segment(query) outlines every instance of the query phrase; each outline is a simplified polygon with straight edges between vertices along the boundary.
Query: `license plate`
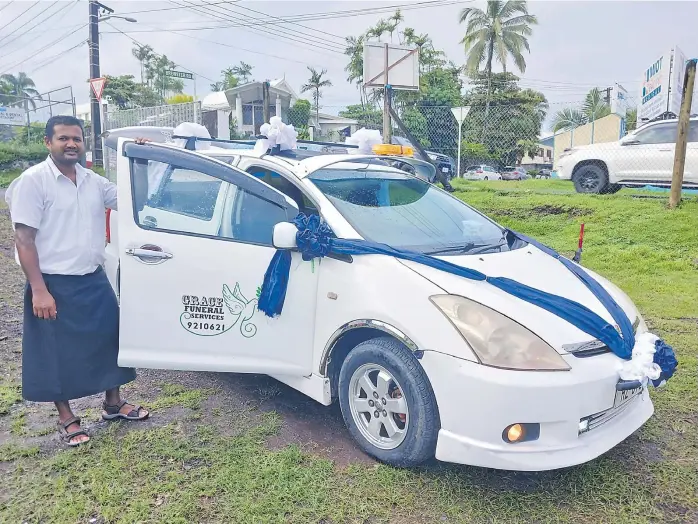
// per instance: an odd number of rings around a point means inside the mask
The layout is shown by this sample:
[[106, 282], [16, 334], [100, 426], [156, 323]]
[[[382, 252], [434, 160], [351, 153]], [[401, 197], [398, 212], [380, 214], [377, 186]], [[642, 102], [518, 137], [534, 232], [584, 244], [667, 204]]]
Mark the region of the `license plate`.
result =
[[449, 168], [445, 167], [442, 167], [441, 169], [443, 173], [447, 173], [449, 172]]
[[627, 390], [616, 391], [614, 405], [614, 409], [622, 406], [636, 397], [641, 395], [643, 391], [643, 386]]

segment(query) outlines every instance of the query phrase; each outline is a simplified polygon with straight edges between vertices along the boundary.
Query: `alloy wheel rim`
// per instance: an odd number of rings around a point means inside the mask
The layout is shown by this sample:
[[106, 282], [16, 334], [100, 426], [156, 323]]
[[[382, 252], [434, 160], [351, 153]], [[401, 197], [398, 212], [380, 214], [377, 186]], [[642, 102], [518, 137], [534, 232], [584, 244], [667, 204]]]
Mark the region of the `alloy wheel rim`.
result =
[[349, 404], [351, 415], [362, 436], [375, 447], [386, 450], [396, 449], [404, 440], [409, 426], [409, 413], [406, 399], [403, 394], [403, 390], [393, 375], [382, 366], [375, 364], [365, 364], [358, 368], [351, 377], [349, 387]]

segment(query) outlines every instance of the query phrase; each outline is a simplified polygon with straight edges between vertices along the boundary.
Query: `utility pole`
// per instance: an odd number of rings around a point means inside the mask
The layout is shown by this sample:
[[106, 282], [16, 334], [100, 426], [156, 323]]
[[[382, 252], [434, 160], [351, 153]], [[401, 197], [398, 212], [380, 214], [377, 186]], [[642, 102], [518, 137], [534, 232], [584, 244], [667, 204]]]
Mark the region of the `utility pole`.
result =
[[386, 145], [391, 143], [391, 117], [390, 113], [391, 103], [391, 87], [388, 80], [389, 72], [389, 47], [388, 43], [384, 43], [384, 97], [383, 120], [383, 141]]
[[677, 139], [676, 145], [669, 204], [669, 208], [675, 208], [679, 203], [681, 199], [681, 192], [683, 181], [687, 143], [690, 120], [690, 115], [695, 84], [696, 70], [696, 66], [698, 59], [692, 59], [687, 62], [682, 95], [682, 101], [679, 115]]
[[264, 81], [262, 85], [263, 111], [263, 117], [264, 123], [269, 123], [270, 119], [269, 94], [269, 81]]
[[610, 107], [611, 103], [611, 93], [612, 87], [608, 87], [605, 89], [601, 91], [604, 91], [606, 93], [604, 98], [607, 105]]
[[[90, 79], [100, 78], [99, 43], [99, 9], [103, 8], [111, 13], [114, 10], [107, 8], [95, 0], [89, 0], [89, 57], [90, 67], [89, 69]], [[101, 132], [101, 112], [100, 103], [90, 87], [91, 113], [92, 157], [93, 166], [103, 166], [103, 158], [101, 141], [98, 136]]]

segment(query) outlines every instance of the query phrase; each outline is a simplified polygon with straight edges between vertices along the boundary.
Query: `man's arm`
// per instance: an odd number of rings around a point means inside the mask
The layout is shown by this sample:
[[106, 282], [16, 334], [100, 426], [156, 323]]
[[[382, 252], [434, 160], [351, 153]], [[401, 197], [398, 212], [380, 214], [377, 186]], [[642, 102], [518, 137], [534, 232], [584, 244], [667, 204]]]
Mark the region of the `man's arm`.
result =
[[35, 243], [37, 229], [28, 226], [20, 223], [15, 223], [15, 243], [21, 266], [26, 276], [32, 291], [33, 299], [33, 311], [36, 316], [43, 319], [55, 319], [57, 314], [55, 301], [49, 292], [44, 281], [40, 268], [38, 255]]

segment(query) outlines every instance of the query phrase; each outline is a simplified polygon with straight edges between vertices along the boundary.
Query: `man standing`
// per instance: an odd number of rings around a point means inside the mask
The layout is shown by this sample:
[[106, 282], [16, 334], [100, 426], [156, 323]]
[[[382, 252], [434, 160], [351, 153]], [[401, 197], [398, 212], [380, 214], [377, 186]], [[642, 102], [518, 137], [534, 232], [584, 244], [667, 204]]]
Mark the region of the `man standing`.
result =
[[130, 404], [120, 398], [119, 387], [136, 379], [135, 369], [117, 367], [119, 305], [103, 269], [105, 242], [105, 208], [116, 209], [117, 199], [116, 186], [78, 163], [84, 152], [84, 134], [80, 121], [71, 116], [54, 116], [47, 122], [44, 141], [50, 155], [45, 161], [27, 170], [9, 186], [6, 197], [15, 231], [16, 258], [27, 278], [24, 301], [24, 323], [22, 369], [22, 390], [24, 399], [37, 402], [54, 402], [59, 414], [58, 431], [69, 446], [76, 446], [89, 440], [89, 436], [80, 426], [80, 419], [73, 414], [68, 401], [106, 391], [102, 415], [104, 419], [144, 420], [149, 414], [144, 408]]

